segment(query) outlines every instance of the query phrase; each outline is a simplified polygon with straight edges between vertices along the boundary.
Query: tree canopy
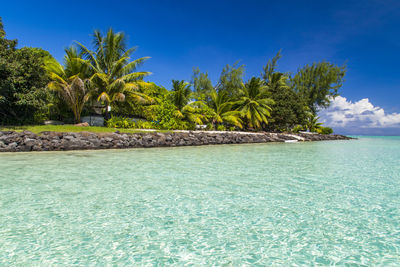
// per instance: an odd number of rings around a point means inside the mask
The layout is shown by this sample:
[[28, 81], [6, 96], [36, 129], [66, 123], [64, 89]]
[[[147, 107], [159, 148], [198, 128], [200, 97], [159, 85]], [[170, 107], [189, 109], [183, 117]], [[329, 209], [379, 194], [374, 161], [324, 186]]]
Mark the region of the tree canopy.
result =
[[306, 117], [306, 112], [305, 104], [301, 96], [292, 89], [289, 84], [289, 75], [285, 73], [281, 73], [276, 70], [278, 61], [281, 57], [281, 52], [279, 51], [276, 56], [267, 62], [266, 66], [263, 67], [262, 77], [268, 89], [269, 96], [274, 102], [271, 106], [271, 116], [268, 125], [266, 125], [266, 129], [274, 131], [285, 131], [289, 130], [298, 124], [304, 124]]
[[263, 123], [268, 124], [268, 117], [270, 117], [271, 105], [274, 103], [273, 100], [268, 97], [268, 88], [263, 82], [260, 78], [253, 77], [239, 90], [239, 99], [234, 103], [238, 106], [243, 118], [247, 124], [247, 126], [256, 129], [260, 129]]
[[0, 16], [0, 38], [4, 38], [5, 36], [4, 26], [3, 25], [2, 19]]
[[26, 124], [38, 122], [45, 116], [48, 108], [47, 102], [49, 95], [45, 88], [49, 80], [43, 67], [45, 58], [52, 57], [47, 51], [37, 48], [24, 47], [17, 50], [17, 40], [7, 40], [4, 29], [0, 17], [0, 124]]
[[211, 81], [208, 76], [208, 73], [201, 73], [199, 68], [193, 68], [192, 85], [193, 85], [195, 97], [198, 99], [205, 100], [209, 97], [209, 95], [212, 91], [214, 89]]
[[48, 85], [48, 88], [59, 93], [70, 108], [73, 111], [75, 122], [79, 124], [82, 111], [86, 102], [90, 96], [90, 91], [88, 83], [88, 79], [90, 76], [90, 70], [86, 61], [80, 60], [82, 56], [78, 52], [74, 46], [65, 49], [66, 54], [64, 58], [64, 64], [62, 65], [52, 58], [47, 59], [45, 62], [45, 68], [47, 71], [51, 80]]
[[96, 100], [104, 102], [107, 114], [109, 105], [117, 101], [124, 102], [126, 99], [142, 101], [147, 98], [139, 90], [140, 86], [146, 86], [149, 84], [143, 81], [143, 77], [150, 75], [152, 73], [143, 71], [139, 72], [135, 70], [146, 61], [150, 57], [144, 57], [132, 60], [131, 56], [137, 47], [127, 48], [125, 33], [120, 32], [116, 33], [110, 28], [104, 37], [99, 30], [94, 31], [93, 37], [94, 51], [92, 51], [82, 44], [77, 43], [82, 50], [83, 54], [88, 60], [93, 74], [90, 78]]
[[228, 64], [224, 67], [221, 73], [219, 81], [216, 87], [217, 91], [225, 91], [228, 95], [230, 97], [237, 97], [239, 94], [242, 87], [243, 89], [243, 80], [245, 69], [244, 65], [238, 65], [238, 62], [237, 62], [231, 66]]
[[295, 91], [301, 95], [306, 102], [307, 105], [313, 114], [316, 114], [318, 110], [329, 106], [333, 98], [339, 95], [338, 91], [342, 86], [344, 81], [344, 77], [346, 73], [346, 65], [340, 66], [324, 61], [325, 62], [314, 63], [311, 65], [307, 65], [299, 69], [297, 73], [291, 78], [291, 85]]

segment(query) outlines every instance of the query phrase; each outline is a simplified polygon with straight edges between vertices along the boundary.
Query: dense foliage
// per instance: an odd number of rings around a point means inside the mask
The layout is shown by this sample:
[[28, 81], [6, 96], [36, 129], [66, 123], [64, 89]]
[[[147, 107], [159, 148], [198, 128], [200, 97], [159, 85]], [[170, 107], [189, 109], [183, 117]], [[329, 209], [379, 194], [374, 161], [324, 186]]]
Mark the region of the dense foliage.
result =
[[136, 48], [128, 48], [125, 35], [120, 32], [116, 33], [111, 29], [104, 35], [98, 31], [94, 32], [92, 49], [78, 42], [73, 46], [66, 49], [63, 64], [58, 63], [48, 52], [35, 48], [16, 48], [17, 42], [13, 40], [7, 40], [0, 19], [0, 114], [1, 124], [38, 123], [46, 119], [59, 119], [67, 122], [66, 110], [76, 122], [80, 122], [82, 113], [102, 113], [105, 117], [107, 127], [120, 128], [191, 129], [240, 130], [297, 131], [306, 130], [329, 134], [333, 130], [322, 126], [316, 115], [320, 109], [328, 107], [333, 98], [338, 95], [345, 76], [346, 66], [337, 66], [326, 61], [304, 66], [292, 74], [277, 71], [277, 64], [281, 56], [280, 52], [265, 65], [259, 77], [251, 77], [248, 81], [244, 81], [245, 66], [237, 63], [224, 67], [216, 84], [212, 83], [207, 73], [194, 68], [191, 82], [172, 80], [171, 90], [144, 80], [151, 73], [137, 70], [149, 57], [132, 59], [132, 55]]
[[143, 77], [148, 76], [150, 72], [136, 72], [137, 67], [149, 58], [143, 57], [135, 60], [131, 60], [131, 56], [136, 49], [135, 47], [131, 48], [127, 48], [126, 41], [126, 36], [122, 32], [116, 33], [110, 28], [104, 37], [100, 32], [96, 30], [93, 36], [94, 51], [90, 50], [83, 45], [78, 43], [83, 52], [84, 56], [88, 59], [90, 68], [92, 72], [90, 79], [91, 88], [96, 100], [104, 102], [106, 117], [109, 110], [109, 106], [115, 102], [134, 101], [144, 101], [147, 97], [138, 91], [139, 87], [147, 86], [147, 83], [143, 81]]
[[269, 122], [266, 126], [266, 129], [270, 131], [288, 131], [293, 128], [294, 125], [299, 124], [304, 124], [307, 116], [306, 111], [307, 109], [304, 100], [290, 87], [288, 74], [282, 73], [276, 71], [278, 61], [281, 57], [280, 50], [275, 57], [266, 64], [263, 69], [262, 76], [266, 85], [268, 88], [269, 97], [273, 100], [271, 115]]
[[17, 40], [9, 40], [5, 38], [5, 32], [0, 19], [0, 125], [9, 124], [25, 124], [39, 122], [45, 117], [48, 109], [47, 102], [50, 97], [45, 87], [49, 81], [43, 68], [44, 64], [44, 59], [51, 55], [42, 49], [25, 47], [20, 49], [16, 48], [17, 44]]
[[74, 115], [75, 122], [79, 123], [81, 114], [83, 110], [85, 103], [89, 99], [91, 91], [89, 90], [88, 79], [90, 72], [87, 62], [83, 60], [77, 60], [81, 56], [75, 47], [71, 47], [65, 50], [66, 54], [64, 58], [64, 65], [62, 65], [52, 58], [47, 58], [45, 62], [45, 67], [51, 80], [48, 84], [48, 89], [58, 92], [72, 111]]
[[268, 88], [264, 82], [260, 78], [252, 77], [240, 90], [238, 99], [235, 104], [238, 105], [238, 109], [242, 116], [245, 121], [245, 125], [249, 128], [257, 129], [261, 128], [262, 124], [268, 124], [268, 117], [270, 117], [270, 113], [271, 109], [270, 105], [274, 103], [272, 99], [268, 98]]
[[333, 97], [339, 96], [338, 91], [343, 83], [346, 70], [346, 66], [337, 66], [328, 62], [321, 62], [310, 65], [306, 65], [297, 72], [291, 80], [293, 89], [305, 100], [308, 107], [314, 115], [319, 109], [328, 107]]

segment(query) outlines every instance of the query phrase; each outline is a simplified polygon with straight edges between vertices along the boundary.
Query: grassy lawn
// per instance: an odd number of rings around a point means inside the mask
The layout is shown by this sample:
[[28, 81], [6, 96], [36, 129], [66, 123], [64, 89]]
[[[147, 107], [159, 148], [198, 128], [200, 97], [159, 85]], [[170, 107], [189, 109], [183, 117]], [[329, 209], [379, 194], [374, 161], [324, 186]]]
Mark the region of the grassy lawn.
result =
[[[122, 129], [102, 127], [97, 127], [93, 126], [83, 127], [71, 125], [30, 125], [28, 126], [0, 126], [0, 131], [15, 131], [20, 132], [26, 130], [30, 131], [37, 134], [44, 131], [63, 132], [80, 132], [85, 131], [99, 133], [114, 132], [118, 130], [122, 133], [134, 133], [147, 132], [140, 129]], [[168, 132], [170, 131], [164, 130], [157, 130], [157, 132]]]

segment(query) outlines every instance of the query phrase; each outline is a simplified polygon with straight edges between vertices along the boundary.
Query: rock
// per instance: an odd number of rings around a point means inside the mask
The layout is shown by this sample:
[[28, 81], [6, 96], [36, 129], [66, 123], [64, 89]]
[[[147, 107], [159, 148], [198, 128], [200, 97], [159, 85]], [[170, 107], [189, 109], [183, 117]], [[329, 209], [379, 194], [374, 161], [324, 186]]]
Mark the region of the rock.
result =
[[19, 136], [17, 133], [13, 132], [12, 133], [3, 135], [4, 136], [0, 136], [0, 141], [2, 141], [6, 144], [8, 144], [18, 140]]
[[25, 130], [21, 133], [24, 135], [36, 135], [32, 132], [27, 130]]
[[15, 148], [19, 145], [15, 142], [11, 142], [13, 143], [8, 144], [8, 148]]
[[83, 131], [78, 134], [83, 137], [88, 137], [96, 134], [88, 131]]
[[184, 139], [180, 139], [177, 145], [182, 146], [186, 145], [186, 143]]
[[70, 135], [76, 138], [80, 138], [81, 137], [81, 133], [77, 132], [70, 132], [72, 133], [67, 133], [67, 135]]
[[90, 125], [89, 124], [88, 122], [83, 122], [81, 123], [75, 124], [74, 126], [86, 127]]
[[109, 137], [107, 137], [103, 139], [107, 142], [112, 142], [113, 140], [113, 138]]
[[33, 147], [35, 144], [36, 143], [36, 139], [26, 138], [25, 137], [24, 142], [25, 146], [29, 147]]
[[113, 133], [100, 133], [82, 132], [78, 133], [74, 132], [42, 132], [39, 136], [29, 131], [20, 132], [8, 131], [0, 131], [0, 151], [5, 152], [31, 151], [64, 150], [91, 149], [118, 148], [149, 147], [205, 145], [212, 144], [251, 143], [282, 142], [288, 140], [309, 141], [332, 140], [347, 140], [352, 139], [345, 136], [339, 135], [332, 135], [279, 133], [252, 133], [222, 132], [218, 133], [212, 132], [196, 132], [190, 131], [182, 132], [160, 133], [155, 132], [145, 133], [128, 134], [119, 132]]

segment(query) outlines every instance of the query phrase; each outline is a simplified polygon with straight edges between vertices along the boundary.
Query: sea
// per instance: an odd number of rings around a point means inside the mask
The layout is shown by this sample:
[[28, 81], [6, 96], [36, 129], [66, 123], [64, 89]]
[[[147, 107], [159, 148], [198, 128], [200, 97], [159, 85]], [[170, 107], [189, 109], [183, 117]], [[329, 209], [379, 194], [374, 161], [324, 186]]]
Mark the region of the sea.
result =
[[0, 266], [333, 266], [400, 266], [400, 137], [376, 137], [360, 136], [355, 140], [290, 143], [279, 143], [115, 150], [55, 152], [0, 153]]

